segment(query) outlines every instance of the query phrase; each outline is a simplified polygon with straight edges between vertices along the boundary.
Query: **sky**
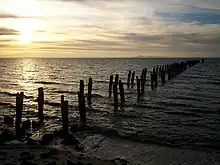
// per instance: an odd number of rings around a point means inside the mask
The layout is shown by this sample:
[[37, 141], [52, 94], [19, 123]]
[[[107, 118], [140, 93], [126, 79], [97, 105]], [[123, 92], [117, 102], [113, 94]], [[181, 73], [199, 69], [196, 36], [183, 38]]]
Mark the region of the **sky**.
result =
[[163, 57], [220, 57], [220, 0], [0, 0], [0, 57], [133, 57], [138, 56]]

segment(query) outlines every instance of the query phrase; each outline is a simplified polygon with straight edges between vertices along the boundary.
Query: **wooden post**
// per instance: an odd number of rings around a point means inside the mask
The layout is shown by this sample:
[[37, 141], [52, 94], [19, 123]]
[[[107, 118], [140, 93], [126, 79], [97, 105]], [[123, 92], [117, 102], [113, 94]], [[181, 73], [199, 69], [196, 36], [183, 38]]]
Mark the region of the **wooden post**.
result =
[[138, 76], [136, 76], [137, 84], [137, 97], [138, 95], [137, 100], [139, 101], [141, 95], [140, 84], [140, 78], [139, 80]]
[[92, 102], [91, 100], [92, 96], [92, 86], [93, 82], [92, 84], [92, 79], [90, 76], [88, 84], [88, 96], [87, 97], [88, 105], [91, 106]]
[[151, 89], [154, 90], [154, 77], [152, 71], [151, 74]]
[[115, 77], [115, 82], [116, 86], [118, 86], [119, 80], [119, 74], [116, 74]]
[[42, 119], [43, 119], [43, 115], [44, 117], [43, 113], [44, 101], [44, 91], [42, 87], [40, 88], [38, 88], [38, 108], [39, 118]]
[[147, 68], [145, 68], [144, 75], [144, 80], [146, 84], [147, 76]]
[[133, 88], [134, 84], [135, 75], [135, 71], [132, 72], [131, 83], [131, 88]]
[[109, 87], [109, 98], [111, 98], [112, 93], [113, 79], [113, 75], [110, 76]]
[[61, 95], [61, 106], [64, 101], [64, 95]]
[[131, 76], [131, 71], [129, 71], [127, 79], [127, 87], [129, 90], [130, 86]]
[[62, 116], [63, 130], [66, 135], [68, 132], [68, 125], [69, 121], [68, 116], [68, 101], [64, 101], [62, 102], [61, 100], [61, 114]]
[[155, 88], [157, 88], [158, 82], [158, 75], [157, 72], [154, 76], [155, 86]]
[[157, 65], [156, 70], [156, 74], [160, 73], [159, 72], [159, 65]]
[[22, 116], [23, 106], [23, 102], [24, 94], [23, 92], [19, 93], [21, 94], [17, 93], [16, 98], [16, 123], [15, 121], [16, 127], [16, 135], [19, 136], [20, 134], [20, 128]]
[[113, 89], [114, 101], [114, 106], [116, 112], [118, 109], [118, 98], [117, 85], [115, 82], [113, 85]]
[[120, 79], [119, 81], [119, 85], [120, 95], [121, 105], [120, 103], [121, 109], [123, 109], [125, 101], [124, 93], [124, 89], [123, 84]]
[[144, 73], [141, 75], [141, 93], [144, 94], [145, 90], [145, 86]]
[[80, 91], [78, 91], [78, 98], [79, 106], [80, 120], [83, 125], [87, 124], [86, 123], [86, 112], [85, 103], [84, 88], [84, 81], [82, 80], [80, 80]]
[[165, 83], [165, 76], [166, 72], [162, 70], [161, 75], [161, 82], [163, 86]]

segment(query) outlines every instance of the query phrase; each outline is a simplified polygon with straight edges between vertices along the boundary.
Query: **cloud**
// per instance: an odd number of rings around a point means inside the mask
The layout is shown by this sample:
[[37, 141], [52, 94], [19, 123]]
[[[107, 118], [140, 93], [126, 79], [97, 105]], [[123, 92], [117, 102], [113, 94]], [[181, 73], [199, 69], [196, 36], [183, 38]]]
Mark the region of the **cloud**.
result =
[[18, 35], [19, 34], [18, 31], [14, 30], [15, 29], [4, 28], [0, 28], [0, 36], [14, 35]]

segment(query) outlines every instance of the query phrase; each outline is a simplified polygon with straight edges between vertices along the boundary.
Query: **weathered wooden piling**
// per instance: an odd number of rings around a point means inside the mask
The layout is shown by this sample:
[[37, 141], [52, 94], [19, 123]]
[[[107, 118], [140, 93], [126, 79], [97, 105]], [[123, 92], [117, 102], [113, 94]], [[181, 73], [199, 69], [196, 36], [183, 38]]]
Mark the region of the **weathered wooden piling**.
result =
[[[144, 68], [142, 69], [142, 74], [141, 74], [141, 77], [143, 78], [144, 81], [144, 83], [146, 82], [146, 76], [147, 76], [147, 68]], [[143, 77], [142, 77], [143, 76]]]
[[165, 83], [165, 79], [166, 73], [163, 69], [161, 72], [161, 84], [164, 85]]
[[154, 80], [155, 84], [154, 83], [156, 89], [158, 85], [158, 76], [157, 72], [154, 76]]
[[84, 81], [82, 80], [80, 80], [80, 90], [78, 92], [78, 100], [79, 106], [80, 120], [83, 125], [87, 124], [86, 123], [86, 110], [85, 103], [84, 88]]
[[61, 95], [61, 106], [64, 101], [64, 95]]
[[113, 80], [113, 75], [110, 75], [109, 88], [109, 98], [110, 98], [112, 94]]
[[44, 101], [44, 92], [43, 87], [39, 88], [38, 89], [38, 100], [37, 98], [38, 102], [38, 110], [39, 118], [42, 119], [43, 119], [44, 115], [43, 115]]
[[132, 89], [134, 85], [135, 75], [135, 71], [132, 72], [131, 83], [131, 87]]
[[137, 84], [137, 100], [139, 100], [141, 96], [140, 83], [140, 78], [139, 80], [138, 76], [136, 76]]
[[154, 77], [152, 71], [151, 73], [151, 88], [153, 91], [154, 87]]
[[88, 96], [87, 97], [88, 105], [91, 106], [92, 102], [91, 100], [92, 96], [92, 87], [93, 81], [92, 83], [92, 79], [90, 76], [88, 84]]
[[131, 71], [129, 71], [127, 79], [127, 87], [129, 90], [130, 86], [131, 76]]
[[171, 72], [171, 68], [169, 66], [167, 69], [168, 80], [171, 80], [172, 77]]
[[114, 108], [116, 112], [118, 109], [118, 97], [117, 84], [115, 83], [113, 83], [113, 89], [114, 103]]
[[61, 114], [62, 116], [63, 130], [66, 135], [68, 132], [68, 124], [69, 126], [68, 122], [69, 124], [68, 113], [68, 101], [64, 101], [63, 99], [63, 103], [61, 100]]
[[159, 72], [159, 65], [157, 65], [156, 70], [156, 74], [160, 73]]
[[119, 80], [119, 74], [116, 74], [115, 77], [115, 82], [113, 82], [117, 85], [115, 86], [118, 86]]
[[19, 136], [20, 134], [20, 129], [22, 116], [23, 106], [23, 102], [24, 94], [23, 92], [19, 93], [21, 94], [17, 93], [16, 98], [16, 118], [15, 125], [16, 125], [15, 127], [16, 131], [16, 135]]
[[121, 109], [123, 109], [125, 101], [124, 91], [123, 82], [122, 84], [121, 80], [119, 80], [119, 86], [120, 94], [120, 98], [121, 104], [120, 105]]
[[141, 76], [141, 81], [140, 79], [141, 83], [141, 93], [144, 94], [145, 90], [145, 85], [144, 72]]

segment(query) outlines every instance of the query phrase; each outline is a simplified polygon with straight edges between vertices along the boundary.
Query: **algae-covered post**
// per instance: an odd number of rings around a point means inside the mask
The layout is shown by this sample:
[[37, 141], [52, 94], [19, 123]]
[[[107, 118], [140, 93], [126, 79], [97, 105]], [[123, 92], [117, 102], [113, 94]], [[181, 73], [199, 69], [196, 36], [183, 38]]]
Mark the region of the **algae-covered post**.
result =
[[111, 98], [112, 93], [113, 79], [113, 75], [110, 75], [109, 88], [109, 98]]
[[131, 88], [133, 88], [134, 84], [135, 75], [135, 71], [132, 72], [131, 83]]
[[19, 93], [21, 94], [17, 93], [16, 98], [16, 119], [15, 123], [16, 125], [15, 127], [16, 131], [16, 135], [19, 135], [20, 133], [20, 129], [22, 116], [23, 106], [23, 102], [24, 94], [23, 92]]
[[113, 83], [113, 90], [114, 102], [114, 106], [116, 112], [118, 108], [118, 98], [117, 85], [116, 83]]
[[131, 76], [131, 71], [129, 71], [127, 79], [127, 87], [129, 90], [130, 86]]
[[92, 97], [92, 87], [93, 81], [92, 83], [92, 79], [90, 76], [88, 84], [88, 93], [87, 97], [88, 105], [90, 106], [92, 103], [91, 99]]
[[119, 85], [120, 95], [121, 105], [120, 103], [121, 109], [123, 109], [125, 101], [124, 91], [123, 82], [122, 84], [121, 80], [119, 80]]
[[39, 118], [42, 119], [43, 118], [43, 114], [44, 100], [44, 92], [43, 87], [39, 88], [38, 89], [38, 100], [37, 98], [38, 102], [38, 108]]
[[137, 100], [139, 100], [141, 95], [140, 84], [140, 78], [139, 80], [138, 76], [136, 76], [137, 84], [137, 97], [138, 95]]
[[62, 116], [63, 130], [66, 135], [68, 132], [68, 124], [69, 126], [68, 122], [69, 124], [68, 113], [68, 101], [65, 101], [61, 102], [61, 114]]
[[80, 80], [80, 90], [78, 92], [78, 100], [79, 106], [80, 120], [82, 124], [86, 124], [86, 110], [85, 103], [84, 88], [84, 81], [82, 80]]

